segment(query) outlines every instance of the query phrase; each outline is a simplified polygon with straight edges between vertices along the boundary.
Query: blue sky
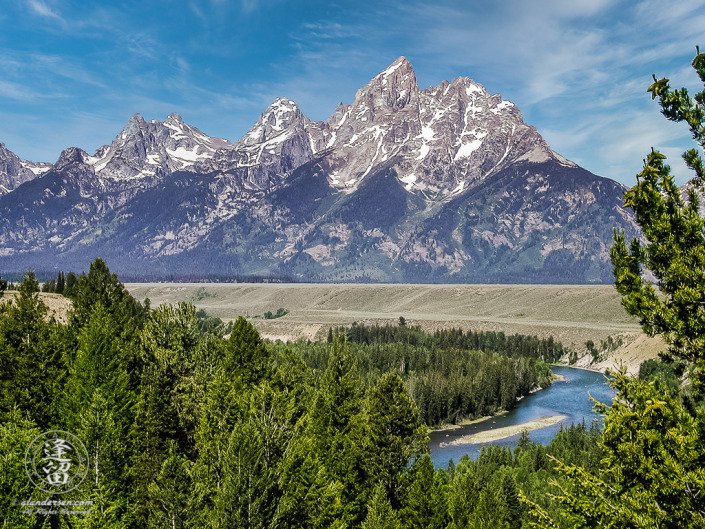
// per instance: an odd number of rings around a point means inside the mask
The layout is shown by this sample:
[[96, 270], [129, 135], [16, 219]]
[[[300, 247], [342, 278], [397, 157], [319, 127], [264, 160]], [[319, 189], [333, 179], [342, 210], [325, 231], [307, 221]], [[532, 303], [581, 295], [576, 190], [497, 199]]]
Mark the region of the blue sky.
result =
[[293, 99], [310, 119], [325, 120], [339, 102], [352, 103], [356, 90], [402, 54], [413, 63], [421, 89], [464, 75], [518, 105], [527, 123], [536, 127], [553, 149], [595, 173], [632, 185], [643, 159], [653, 145], [667, 155], [681, 185], [690, 177], [680, 160], [680, 152], [694, 145], [685, 126], [667, 122], [646, 92], [652, 72], [694, 92], [702, 88], [690, 65], [697, 44], [705, 45], [705, 6], [702, 1], [537, 0], [441, 1], [428, 2], [253, 0], [156, 0], [97, 2], [71, 0], [5, 0], [0, 15], [0, 141], [23, 159], [53, 162], [65, 147], [78, 146], [90, 152], [111, 141], [133, 113], [139, 112], [146, 119], [164, 119], [173, 111], [208, 135], [238, 140], [273, 100], [280, 95]]

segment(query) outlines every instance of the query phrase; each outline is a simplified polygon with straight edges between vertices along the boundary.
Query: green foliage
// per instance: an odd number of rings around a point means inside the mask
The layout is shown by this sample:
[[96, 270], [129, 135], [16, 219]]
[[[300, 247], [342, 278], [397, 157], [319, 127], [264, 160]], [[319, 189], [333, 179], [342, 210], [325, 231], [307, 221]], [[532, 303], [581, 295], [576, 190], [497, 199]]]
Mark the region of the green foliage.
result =
[[[117, 336], [119, 331], [112, 316], [98, 304], [87, 323], [80, 331], [76, 355], [68, 367], [68, 375], [63, 394], [63, 403], [61, 416], [63, 427], [82, 440], [89, 452], [90, 464], [84, 492], [88, 491], [99, 505], [105, 504], [106, 510], [95, 523], [108, 524], [112, 516], [121, 517], [127, 508], [127, 496], [130, 488], [127, 473], [129, 455], [127, 443], [129, 428], [133, 421], [134, 395], [129, 386], [129, 377], [126, 371]], [[108, 517], [107, 511], [114, 513]]]
[[419, 458], [409, 472], [403, 476], [401, 519], [404, 521], [404, 527], [411, 529], [444, 529], [448, 523], [448, 512], [446, 494], [446, 487], [440, 474], [435, 471], [429, 455], [425, 454]]
[[702, 465], [704, 423], [701, 410], [693, 417], [675, 398], [663, 393], [657, 381], [648, 382], [631, 379], [623, 373], [618, 373], [612, 383], [620, 394], [609, 410], [603, 405], [597, 405], [599, 410], [607, 413], [603, 438], [600, 444], [604, 454], [598, 473], [592, 474], [584, 468], [559, 464], [560, 469], [571, 479], [571, 489], [563, 488], [559, 497], [565, 506], [564, 517], [580, 526], [597, 526], [634, 528], [661, 527], [703, 527], [705, 523], [705, 474]]
[[[147, 313], [144, 307], [131, 296], [119, 281], [116, 274], [111, 274], [106, 264], [102, 259], [98, 258], [90, 265], [88, 274], [82, 274], [71, 288], [67, 284], [72, 302], [72, 309], [69, 320], [72, 325], [80, 327], [86, 324], [95, 308], [100, 305], [113, 317], [120, 327], [129, 333], [134, 332], [136, 327], [141, 325]], [[69, 295], [65, 289], [65, 295]]]
[[65, 280], [65, 285], [63, 295], [70, 298], [73, 297], [75, 290], [77, 282], [77, 277], [73, 272], [69, 272]]
[[28, 272], [19, 286], [18, 296], [14, 301], [0, 305], [0, 419], [4, 420], [15, 407], [43, 428], [53, 422], [57, 412], [57, 400], [55, 396], [64, 374], [64, 368], [62, 361], [63, 338], [58, 325], [53, 319], [46, 321], [48, 309], [38, 296], [38, 283], [32, 272]]
[[685, 363], [681, 362], [676, 362], [650, 359], [643, 362], [640, 366], [638, 378], [641, 380], [659, 380], [665, 389], [671, 396], [677, 396], [683, 392], [681, 385], [681, 378], [686, 369]]
[[[617, 288], [623, 298], [622, 302], [628, 312], [638, 317], [645, 332], [650, 335], [661, 334], [668, 345], [668, 355], [693, 363], [697, 370], [701, 372], [705, 358], [705, 221], [699, 214], [700, 202], [696, 192], [704, 183], [703, 163], [697, 150], [691, 149], [683, 155], [687, 165], [696, 172], [687, 193], [687, 199], [683, 200], [662, 154], [653, 150], [646, 158], [643, 171], [637, 177], [637, 185], [625, 193], [625, 206], [632, 209], [641, 228], [645, 242], [633, 239], [628, 247], [623, 233], [615, 235], [615, 243], [611, 252]], [[649, 89], [653, 98], [658, 97], [663, 114], [670, 120], [687, 122], [694, 138], [702, 149], [705, 145], [705, 91], [698, 92], [692, 101], [685, 88], [672, 90], [667, 79], [657, 80], [654, 76], [654, 83]], [[692, 66], [705, 83], [705, 57], [698, 52]], [[656, 278], [656, 287], [642, 275], [648, 271]]]
[[380, 484], [375, 489], [368, 507], [367, 515], [362, 525], [362, 529], [397, 529], [402, 527], [399, 515], [392, 507], [390, 502], [386, 494], [385, 488]]
[[585, 344], [587, 350], [590, 355], [592, 356], [593, 362], [595, 362], [599, 361], [600, 357], [599, 351], [595, 346], [594, 342], [592, 340], [588, 340]]
[[470, 331], [464, 332], [460, 329], [440, 330], [430, 334], [424, 333], [419, 326], [409, 327], [404, 319], [404, 325], [367, 326], [354, 323], [350, 328], [338, 328], [338, 334], [344, 333], [349, 342], [372, 345], [377, 344], [404, 343], [411, 345], [442, 349], [459, 349], [472, 351], [495, 352], [511, 357], [527, 357], [541, 359], [547, 362], [556, 362], [563, 354], [563, 346], [551, 337], [547, 339], [540, 339], [535, 336], [516, 335], [508, 336], [501, 332], [478, 332]]
[[61, 272], [58, 272], [55, 289], [55, 293], [63, 295], [64, 294], [65, 286], [65, 277], [64, 272], [59, 271]]
[[264, 318], [267, 319], [274, 319], [282, 317], [287, 314], [289, 313], [289, 311], [283, 308], [279, 308], [276, 313], [273, 314], [270, 310], [264, 313]]
[[428, 438], [425, 425], [421, 421], [418, 410], [408, 394], [401, 377], [394, 373], [386, 373], [379, 380], [368, 396], [366, 408], [367, 415], [369, 451], [368, 463], [369, 467], [368, 473], [384, 485], [387, 495], [395, 506], [399, 505], [402, 473], [416, 456], [428, 451]]
[[139, 525], [150, 529], [183, 529], [190, 526], [189, 522], [189, 499], [191, 487], [190, 462], [185, 456], [179, 453], [172, 443], [169, 456], [163, 461], [159, 473], [148, 486], [148, 498], [146, 502], [148, 513], [145, 525]]
[[271, 375], [270, 354], [256, 329], [240, 315], [233, 326], [230, 337], [226, 342], [223, 362], [224, 374], [228, 377], [236, 377], [246, 384], [254, 384]]
[[[348, 342], [347, 346], [355, 355], [361, 379], [370, 390], [384, 372], [395, 372], [404, 380], [424, 422], [431, 426], [489, 414], [512, 407], [518, 398], [538, 387], [546, 387], [551, 384], [552, 376], [549, 366], [526, 349], [528, 356], [521, 356], [521, 350], [513, 350], [515, 356], [467, 350], [437, 343], [437, 335], [427, 335], [416, 328], [397, 334], [392, 331], [400, 327], [370, 327], [355, 325], [348, 331], [362, 342]], [[315, 373], [326, 369], [329, 345], [320, 343], [298, 342], [292, 346]], [[511, 340], [503, 343], [522, 343], [524, 340]], [[424, 340], [429, 340], [430, 346], [423, 345]], [[473, 337], [460, 331], [458, 335]], [[345, 336], [344, 332], [338, 332], [339, 337]]]
[[[596, 403], [596, 408], [606, 415], [604, 433], [599, 445], [603, 455], [599, 465], [589, 464], [584, 467], [563, 463], [557, 464], [567, 479], [559, 488], [558, 498], [564, 507], [558, 512], [551, 513], [534, 503], [532, 508], [536, 524], [542, 527], [560, 526], [633, 528], [672, 527], [705, 527], [705, 474], [702, 463], [705, 427], [704, 411], [687, 399], [681, 400], [673, 371], [654, 362], [643, 364], [639, 380], [627, 377], [624, 371], [617, 373], [611, 385], [619, 392], [611, 407]], [[684, 153], [685, 162], [696, 172], [684, 201], [662, 154], [652, 150], [645, 160], [643, 170], [637, 177], [637, 185], [625, 193], [625, 205], [633, 210], [645, 239], [633, 239], [628, 246], [623, 233], [617, 234], [611, 252], [616, 284], [627, 312], [638, 317], [645, 332], [650, 335], [662, 335], [668, 347], [665, 357], [690, 363], [697, 391], [702, 391], [705, 359], [705, 221], [700, 217], [697, 190], [703, 186], [703, 163], [696, 149]], [[705, 90], [696, 94], [694, 103], [686, 89], [671, 90], [667, 79], [657, 80], [649, 88], [653, 98], [658, 97], [663, 113], [668, 119], [687, 122], [699, 147], [705, 147]], [[692, 65], [705, 83], [705, 56], [699, 52]]]
[[25, 473], [25, 451], [33, 439], [37, 437], [41, 432], [33, 421], [24, 418], [18, 409], [14, 409], [0, 424], [0, 526], [21, 529], [29, 529], [35, 527], [36, 521], [36, 516], [22, 515], [23, 509], [19, 506], [14, 504], [15, 501], [23, 501], [31, 497], [34, 490]]
[[[226, 339], [220, 322], [187, 303], [152, 308], [135, 302], [101, 260], [72, 285], [67, 273], [63, 293], [71, 295], [75, 306], [67, 326], [47, 319], [47, 309], [37, 295], [38, 281], [28, 272], [15, 302], [0, 305], [0, 413], [0, 521], [11, 527], [33, 527], [40, 523], [61, 527], [102, 528], [280, 527], [305, 528], [383, 527], [387, 528], [520, 527], [528, 515], [516, 500], [520, 490], [553, 516], [557, 508], [548, 495], [550, 475], [565, 485], [549, 457], [556, 454], [571, 462], [592, 468], [601, 455], [594, 448], [594, 433], [580, 426], [560, 431], [553, 447], [539, 447], [526, 438], [515, 454], [500, 448], [485, 449], [476, 463], [466, 459], [446, 470], [435, 470], [429, 457], [425, 420], [451, 419], [512, 405], [519, 394], [551, 381], [551, 373], [544, 361], [560, 351], [552, 342], [500, 334], [449, 332], [427, 335], [408, 325], [377, 328], [362, 326], [329, 332], [330, 343], [265, 343], [251, 324], [239, 317]], [[21, 515], [10, 502], [25, 499], [34, 492], [23, 473], [24, 451], [33, 436], [51, 427], [71, 431], [87, 445], [91, 463], [87, 480], [64, 498], [94, 501], [89, 515], [40, 520]], [[469, 349], [480, 345], [486, 352]]]

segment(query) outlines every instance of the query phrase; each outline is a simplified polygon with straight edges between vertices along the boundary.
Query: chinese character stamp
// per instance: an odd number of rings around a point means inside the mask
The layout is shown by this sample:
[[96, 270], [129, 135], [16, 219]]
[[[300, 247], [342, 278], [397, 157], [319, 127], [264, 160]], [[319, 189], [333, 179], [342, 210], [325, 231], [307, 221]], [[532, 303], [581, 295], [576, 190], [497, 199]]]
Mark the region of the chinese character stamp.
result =
[[43, 491], [53, 494], [61, 494], [71, 491], [80, 485], [86, 476], [88, 469], [88, 453], [82, 442], [74, 435], [64, 431], [55, 430], [44, 433], [35, 438], [29, 446], [25, 456], [25, 469], [30, 480], [34, 486]]

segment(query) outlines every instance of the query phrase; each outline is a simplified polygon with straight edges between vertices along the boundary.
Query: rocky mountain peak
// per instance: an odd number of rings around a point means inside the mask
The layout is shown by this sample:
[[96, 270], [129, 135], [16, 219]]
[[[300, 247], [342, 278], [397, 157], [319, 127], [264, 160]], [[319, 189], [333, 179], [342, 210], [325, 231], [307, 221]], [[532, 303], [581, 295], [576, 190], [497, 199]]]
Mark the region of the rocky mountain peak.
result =
[[66, 149], [62, 152], [52, 168], [52, 173], [63, 175], [79, 186], [82, 192], [89, 192], [101, 187], [95, 178], [95, 172], [91, 162], [91, 157], [86, 152], [79, 148], [75, 147], [71, 147]]
[[147, 123], [140, 114], [134, 114], [111, 144], [98, 149], [89, 161], [95, 168], [96, 173], [100, 176], [120, 181], [149, 178], [147, 179], [162, 178], [178, 170], [186, 170], [192, 168], [196, 162], [211, 158], [218, 149], [229, 148], [233, 145], [226, 140], [209, 137], [196, 128], [186, 124], [178, 113], [172, 113], [163, 122], [153, 119]]
[[41, 167], [37, 167], [37, 169], [33, 170], [34, 166], [46, 165], [48, 164], [32, 164], [32, 162], [24, 162], [16, 155], [6, 147], [4, 143], [0, 143], [0, 195], [8, 193], [16, 188], [23, 183], [32, 179], [37, 175], [44, 172]]
[[326, 122], [311, 122], [291, 99], [277, 97], [237, 144], [208, 136], [173, 113], [162, 122], [133, 115], [112, 142], [89, 156], [78, 148], [66, 149], [44, 181], [9, 189], [9, 178], [30, 178], [49, 167], [22, 161], [0, 145], [0, 264], [26, 270], [25, 256], [70, 269], [84, 268], [86, 255], [102, 255], [123, 272], [269, 274], [316, 281], [432, 281], [475, 282], [602, 281], [610, 279], [609, 251], [615, 226], [636, 233], [632, 217], [621, 208], [623, 187], [576, 166], [554, 153], [535, 129], [524, 122], [517, 106], [465, 76], [420, 91], [412, 65], [402, 56], [360, 88], [352, 104], [339, 104]]
[[284, 97], [279, 97], [263, 112], [258, 120], [236, 145], [248, 146], [263, 143], [268, 141], [290, 129], [297, 126], [303, 126], [308, 119], [302, 113], [295, 102]]
[[184, 125], [184, 122], [182, 118], [179, 113], [175, 112], [173, 112], [168, 116], [164, 122], [164, 124], [168, 124], [166, 123], [173, 124]]
[[123, 128], [119, 136], [121, 139], [126, 140], [131, 137], [135, 135], [139, 134], [146, 125], [144, 118], [138, 113], [134, 113], [128, 120], [127, 124]]
[[372, 122], [381, 118], [390, 112], [400, 111], [409, 106], [415, 106], [418, 102], [418, 84], [412, 65], [405, 57], [400, 57], [383, 71], [372, 79], [369, 83], [358, 90], [352, 108], [352, 114], [355, 119]]

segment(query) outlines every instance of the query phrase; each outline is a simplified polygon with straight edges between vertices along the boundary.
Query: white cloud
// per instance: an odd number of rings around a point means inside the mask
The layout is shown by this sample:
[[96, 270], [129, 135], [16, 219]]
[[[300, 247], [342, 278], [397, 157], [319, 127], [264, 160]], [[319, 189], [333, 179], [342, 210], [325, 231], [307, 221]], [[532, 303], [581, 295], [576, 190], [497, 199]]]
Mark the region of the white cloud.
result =
[[43, 17], [54, 19], [64, 23], [64, 19], [57, 12], [44, 2], [40, 0], [27, 0], [27, 4], [32, 11], [36, 14]]

